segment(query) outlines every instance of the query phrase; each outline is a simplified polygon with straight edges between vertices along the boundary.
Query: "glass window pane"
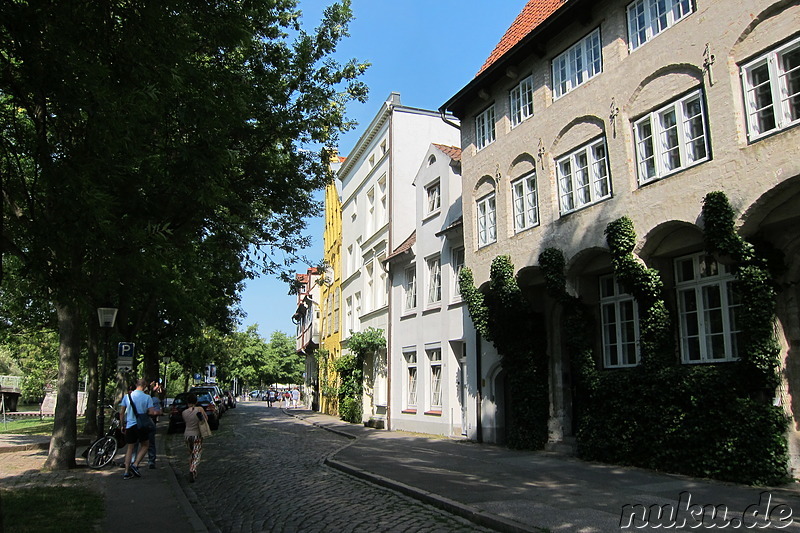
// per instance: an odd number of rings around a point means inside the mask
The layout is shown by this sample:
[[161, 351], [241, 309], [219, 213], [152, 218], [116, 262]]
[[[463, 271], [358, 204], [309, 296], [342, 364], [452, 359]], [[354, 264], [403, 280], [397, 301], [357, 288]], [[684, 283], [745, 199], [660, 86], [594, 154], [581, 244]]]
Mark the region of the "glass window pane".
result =
[[788, 120], [793, 121], [800, 118], [800, 46], [788, 52], [783, 54], [781, 58], [781, 64], [783, 73], [782, 80], [784, 107]]

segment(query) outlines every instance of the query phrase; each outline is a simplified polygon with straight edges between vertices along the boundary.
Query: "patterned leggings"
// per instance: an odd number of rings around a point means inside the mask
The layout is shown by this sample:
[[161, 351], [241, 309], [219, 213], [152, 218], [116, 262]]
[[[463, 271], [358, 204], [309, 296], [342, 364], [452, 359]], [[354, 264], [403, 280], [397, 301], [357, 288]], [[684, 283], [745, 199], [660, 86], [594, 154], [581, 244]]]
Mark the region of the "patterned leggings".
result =
[[198, 464], [200, 460], [202, 451], [202, 437], [198, 436], [188, 436], [185, 438], [189, 451], [190, 455], [189, 470], [196, 473]]

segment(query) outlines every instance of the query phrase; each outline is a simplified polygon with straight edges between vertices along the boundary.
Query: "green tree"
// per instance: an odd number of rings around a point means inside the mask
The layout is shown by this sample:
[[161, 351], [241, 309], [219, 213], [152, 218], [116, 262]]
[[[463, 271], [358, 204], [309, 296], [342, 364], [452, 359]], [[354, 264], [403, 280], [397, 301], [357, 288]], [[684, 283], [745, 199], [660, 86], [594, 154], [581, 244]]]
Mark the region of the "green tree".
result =
[[81, 325], [94, 318], [94, 306], [111, 295], [121, 294], [152, 271], [164, 266], [156, 292], [185, 277], [174, 258], [213, 237], [226, 241], [248, 270], [277, 271], [306, 242], [301, 235], [305, 217], [318, 211], [311, 194], [328, 180], [327, 153], [315, 154], [300, 149], [308, 143], [332, 147], [339, 131], [350, 126], [344, 115], [346, 102], [366, 97], [366, 89], [357, 79], [367, 66], [353, 61], [339, 65], [329, 57], [345, 34], [351, 14], [349, 0], [327, 7], [320, 27], [313, 33], [302, 32], [295, 0], [268, 2], [123, 1], [31, 2], [12, 0], [0, 4], [0, 184], [4, 197], [0, 245], [3, 256], [10, 254], [20, 259], [26, 279], [43, 290], [57, 318], [59, 339], [58, 407], [46, 467], [60, 469], [74, 465], [79, 355], [86, 335]]
[[303, 374], [305, 370], [305, 356], [301, 355], [296, 352], [296, 339], [283, 332], [275, 331], [271, 336], [267, 346], [267, 360], [270, 361], [270, 368], [275, 368], [274, 373], [265, 375], [265, 383], [299, 384], [303, 382]]

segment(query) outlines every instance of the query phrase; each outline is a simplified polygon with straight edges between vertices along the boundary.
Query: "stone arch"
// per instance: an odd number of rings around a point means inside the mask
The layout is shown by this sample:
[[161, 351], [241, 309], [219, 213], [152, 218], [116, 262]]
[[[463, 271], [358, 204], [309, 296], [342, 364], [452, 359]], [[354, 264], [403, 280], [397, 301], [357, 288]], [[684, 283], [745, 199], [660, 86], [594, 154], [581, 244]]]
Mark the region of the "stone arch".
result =
[[642, 80], [623, 107], [627, 115], [634, 117], [652, 110], [674, 96], [684, 92], [702, 83], [703, 79], [703, 73], [702, 69], [694, 65], [686, 63], [678, 63], [664, 66], [656, 70]]
[[703, 244], [703, 236], [701, 228], [696, 224], [691, 222], [678, 220], [668, 220], [653, 227], [643, 237], [639, 234], [639, 243], [633, 252], [646, 261], [655, 257], [674, 257], [690, 251]]
[[575, 295], [579, 295], [583, 296], [588, 290], [592, 294], [594, 287], [587, 287], [587, 284], [591, 283], [590, 279], [596, 278], [598, 274], [604, 271], [609, 271], [611, 267], [611, 258], [608, 248], [597, 246], [584, 248], [567, 261], [566, 269], [566, 277], [569, 291], [570, 287]]
[[555, 153], [562, 144], [568, 149], [578, 146], [604, 133], [605, 129], [605, 124], [602, 118], [593, 115], [584, 115], [575, 118], [565, 125], [556, 136], [550, 146], [549, 153]]
[[781, 0], [769, 6], [756, 15], [744, 29], [737, 39], [733, 46], [734, 50], [735, 50], [754, 32], [757, 27], [766, 21], [781, 14], [791, 7], [796, 7], [796, 0]]
[[497, 183], [494, 177], [488, 175], [484, 175], [477, 181], [473, 190], [473, 198], [478, 199], [492, 192], [495, 192]]
[[775, 253], [772, 257], [783, 261], [783, 270], [777, 273], [776, 316], [775, 330], [782, 347], [781, 361], [782, 381], [778, 391], [778, 400], [792, 421], [787, 436], [790, 458], [790, 466], [796, 474], [800, 472], [800, 176], [794, 176], [783, 181], [761, 195], [741, 215], [740, 234], [767, 250], [771, 247]]
[[507, 174], [510, 180], [513, 180], [530, 172], [536, 172], [536, 159], [532, 154], [526, 153], [522, 153], [515, 157], [509, 166]]
[[766, 228], [790, 225], [796, 225], [800, 220], [800, 175], [785, 180], [763, 194], [747, 207], [741, 216], [741, 233], [744, 237], [753, 235]]

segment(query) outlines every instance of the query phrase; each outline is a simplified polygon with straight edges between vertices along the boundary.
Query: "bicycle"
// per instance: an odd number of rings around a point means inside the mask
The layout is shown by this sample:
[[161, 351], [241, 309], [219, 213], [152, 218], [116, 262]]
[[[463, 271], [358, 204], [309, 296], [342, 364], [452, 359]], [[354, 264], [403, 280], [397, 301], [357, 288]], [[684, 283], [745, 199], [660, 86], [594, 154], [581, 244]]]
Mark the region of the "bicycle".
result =
[[[115, 412], [106, 434], [93, 442], [85, 453], [86, 460], [89, 467], [95, 469], [100, 469], [111, 463], [114, 458], [119, 447], [121, 432], [120, 427], [119, 412]], [[113, 408], [112, 406], [107, 406]]]

